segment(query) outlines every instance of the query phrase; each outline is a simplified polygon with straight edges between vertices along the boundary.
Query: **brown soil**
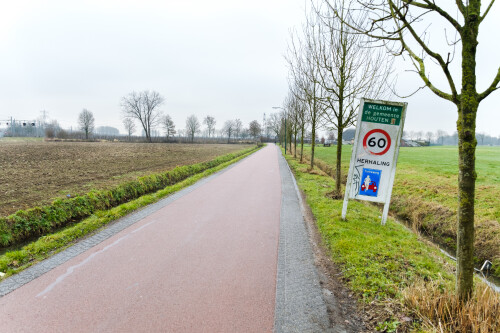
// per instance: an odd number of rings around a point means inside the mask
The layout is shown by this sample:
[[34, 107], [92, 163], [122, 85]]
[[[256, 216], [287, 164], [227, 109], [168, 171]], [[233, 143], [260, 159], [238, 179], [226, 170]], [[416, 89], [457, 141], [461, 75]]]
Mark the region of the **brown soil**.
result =
[[5, 216], [19, 210], [49, 203], [56, 198], [83, 194], [92, 189], [105, 189], [126, 181], [151, 173], [169, 170], [177, 166], [197, 163], [210, 160], [218, 156], [237, 151], [249, 147], [249, 145], [204, 144], [129, 143], [107, 142], [49, 142], [29, 140], [11, 141], [1, 140], [0, 145], [0, 216]]

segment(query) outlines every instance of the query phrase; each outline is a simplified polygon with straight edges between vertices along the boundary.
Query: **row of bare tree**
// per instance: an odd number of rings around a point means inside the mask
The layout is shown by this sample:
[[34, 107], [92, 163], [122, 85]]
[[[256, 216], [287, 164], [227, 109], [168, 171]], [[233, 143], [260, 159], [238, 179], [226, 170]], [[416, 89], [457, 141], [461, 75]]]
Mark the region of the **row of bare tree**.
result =
[[[124, 115], [123, 124], [129, 137], [136, 131], [136, 127], [135, 120], [139, 121], [142, 128], [148, 141], [152, 143], [152, 130], [160, 125], [164, 129], [167, 140], [176, 134], [175, 124], [169, 115], [163, 115], [160, 108], [164, 102], [164, 98], [156, 91], [147, 91], [133, 92], [122, 98], [121, 106]], [[241, 119], [227, 120], [224, 124], [220, 132], [224, 134], [230, 143], [231, 138], [235, 138], [250, 137], [256, 139], [260, 136], [261, 128], [259, 123], [255, 120], [250, 123], [248, 128], [244, 128]], [[185, 135], [194, 141], [195, 136], [201, 132], [202, 124], [196, 115], [189, 115], [186, 120]], [[216, 119], [212, 116], [208, 115], [203, 120], [209, 138], [215, 134]]]
[[[476, 62], [478, 45], [479, 27], [488, 15], [495, 1], [491, 0], [483, 7], [481, 0], [460, 0], [439, 3], [432, 0], [312, 0], [312, 9], [301, 32], [293, 33], [287, 57], [290, 69], [290, 94], [284, 104], [285, 118], [288, 123], [296, 122], [302, 132], [304, 124], [296, 120], [295, 113], [304, 116], [313, 132], [311, 167], [314, 160], [315, 129], [323, 122], [337, 130], [338, 141], [342, 142], [342, 129], [354, 122], [359, 97], [380, 98], [384, 94], [392, 62], [385, 54], [406, 59], [423, 84], [419, 89], [428, 88], [437, 96], [456, 104], [458, 116], [457, 127], [459, 153], [457, 248], [457, 294], [460, 301], [467, 301], [472, 294], [474, 265], [474, 221], [475, 183], [477, 176], [475, 168], [476, 137], [476, 118], [480, 103], [492, 93], [500, 88], [500, 67], [494, 67], [490, 69], [491, 81], [484, 91], [478, 91], [476, 84]], [[431, 78], [431, 73], [437, 71], [444, 79], [443, 88]], [[338, 145], [336, 180], [340, 179], [340, 163], [341, 145]], [[429, 30], [432, 25], [444, 26], [444, 34]], [[290, 126], [286, 133], [290, 141], [295, 127]], [[458, 58], [458, 65], [452, 62]], [[336, 191], [340, 190], [339, 180]]]
[[[310, 168], [314, 166], [315, 148], [317, 132], [320, 128], [336, 132], [338, 142], [342, 142], [343, 131], [354, 124], [359, 104], [359, 97], [379, 99], [387, 95], [393, 62], [383, 49], [369, 48], [370, 38], [362, 34], [356, 34], [351, 27], [366, 19], [366, 15], [351, 16], [343, 2], [333, 4], [320, 2], [313, 4], [312, 10], [306, 14], [306, 21], [301, 30], [292, 32], [286, 57], [289, 69], [289, 93], [283, 104], [281, 113], [271, 115], [269, 123], [272, 130], [283, 142], [287, 142], [291, 152], [293, 142], [297, 148], [297, 138], [300, 140], [300, 159], [303, 160], [303, 147], [305, 134], [310, 128], [311, 136], [311, 155]], [[342, 145], [337, 145], [336, 179], [341, 179], [341, 163]], [[336, 182], [336, 193], [341, 194], [341, 182]], [[296, 148], [294, 154], [298, 154]], [[339, 14], [340, 18], [335, 17]]]
[[[457, 145], [459, 140], [458, 132], [456, 131], [450, 135], [446, 131], [439, 129], [434, 132], [428, 131], [427, 132], [421, 131], [403, 131], [403, 138], [414, 141], [424, 141], [430, 144], [434, 143], [438, 145]], [[494, 137], [483, 132], [475, 132], [476, 140], [478, 145], [500, 145], [500, 137]]]

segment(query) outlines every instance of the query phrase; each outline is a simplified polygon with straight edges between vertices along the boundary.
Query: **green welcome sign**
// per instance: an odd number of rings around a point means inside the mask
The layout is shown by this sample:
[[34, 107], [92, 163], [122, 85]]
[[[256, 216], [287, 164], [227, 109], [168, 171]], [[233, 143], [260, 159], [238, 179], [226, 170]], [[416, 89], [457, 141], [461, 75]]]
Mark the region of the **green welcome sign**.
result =
[[402, 106], [392, 105], [378, 104], [366, 102], [363, 107], [362, 121], [367, 122], [378, 123], [383, 124], [394, 125], [399, 126], [400, 124], [403, 108]]

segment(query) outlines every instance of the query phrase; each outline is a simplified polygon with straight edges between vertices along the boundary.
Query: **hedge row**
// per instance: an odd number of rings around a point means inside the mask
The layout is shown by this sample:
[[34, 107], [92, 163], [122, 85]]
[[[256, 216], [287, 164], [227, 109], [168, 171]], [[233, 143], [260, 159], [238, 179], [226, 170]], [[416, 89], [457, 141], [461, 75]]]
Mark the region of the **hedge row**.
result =
[[179, 182], [189, 177], [229, 161], [258, 148], [254, 147], [246, 150], [221, 156], [210, 161], [191, 165], [177, 167], [167, 172], [149, 175], [120, 185], [110, 190], [95, 190], [83, 195], [67, 199], [58, 199], [48, 205], [25, 210], [20, 210], [7, 217], [0, 218], [0, 246], [5, 247], [17, 244], [33, 238], [48, 234], [61, 227], [89, 216], [100, 210], [106, 210], [149, 193], [154, 192]]

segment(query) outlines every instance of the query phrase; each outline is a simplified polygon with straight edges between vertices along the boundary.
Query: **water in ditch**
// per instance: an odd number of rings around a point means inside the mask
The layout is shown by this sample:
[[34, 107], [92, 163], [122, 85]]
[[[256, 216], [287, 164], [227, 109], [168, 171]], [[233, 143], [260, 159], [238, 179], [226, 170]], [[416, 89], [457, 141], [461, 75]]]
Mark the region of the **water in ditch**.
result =
[[[493, 276], [485, 276], [480, 270], [476, 269], [475, 268], [476, 274], [479, 278], [480, 278], [488, 285], [494, 290], [499, 293], [500, 293], [500, 278], [497, 278]], [[440, 247], [441, 252], [445, 254], [447, 256], [455, 261], [456, 261], [456, 258], [452, 255], [445, 249], [442, 247]]]

